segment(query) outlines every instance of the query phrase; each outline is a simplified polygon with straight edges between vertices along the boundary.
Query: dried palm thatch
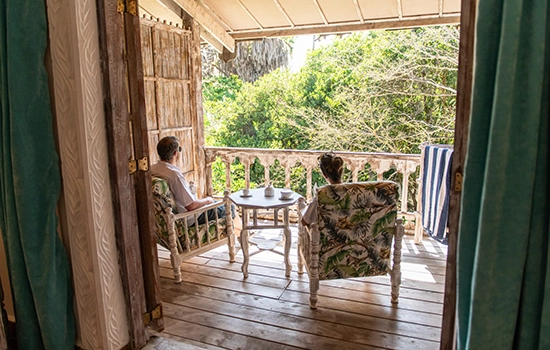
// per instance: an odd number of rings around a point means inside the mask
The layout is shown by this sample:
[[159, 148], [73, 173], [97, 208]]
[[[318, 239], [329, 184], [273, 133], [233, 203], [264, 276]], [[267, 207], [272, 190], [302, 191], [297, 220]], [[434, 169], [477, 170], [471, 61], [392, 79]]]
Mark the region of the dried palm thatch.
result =
[[203, 70], [203, 78], [215, 75], [223, 74], [229, 76], [233, 74], [239, 76], [241, 80], [248, 82], [253, 82], [262, 76], [278, 68], [288, 66], [291, 49], [288, 43], [281, 39], [277, 38], [265, 38], [261, 40], [253, 41], [238, 42], [236, 49], [236, 57], [226, 62], [219, 57], [212, 47], [208, 46], [203, 46], [202, 50]]

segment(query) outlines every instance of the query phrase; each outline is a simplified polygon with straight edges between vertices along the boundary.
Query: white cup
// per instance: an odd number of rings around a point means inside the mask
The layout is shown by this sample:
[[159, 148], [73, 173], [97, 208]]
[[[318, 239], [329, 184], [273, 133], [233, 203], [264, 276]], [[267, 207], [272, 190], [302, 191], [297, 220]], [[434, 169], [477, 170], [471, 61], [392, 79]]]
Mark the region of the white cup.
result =
[[250, 190], [246, 188], [242, 190], [243, 195], [245, 196], [249, 196], [250, 194]]
[[285, 190], [281, 190], [281, 197], [285, 199], [291, 198], [291, 197], [293, 193], [292, 191], [288, 189], [283, 189]]

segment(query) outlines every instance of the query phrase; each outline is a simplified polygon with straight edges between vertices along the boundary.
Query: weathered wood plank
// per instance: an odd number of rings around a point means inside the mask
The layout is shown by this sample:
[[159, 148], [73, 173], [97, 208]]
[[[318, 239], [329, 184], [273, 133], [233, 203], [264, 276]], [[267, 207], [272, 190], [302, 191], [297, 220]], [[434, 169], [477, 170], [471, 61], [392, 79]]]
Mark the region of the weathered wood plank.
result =
[[[201, 344], [219, 345], [221, 349], [251, 349], [274, 350], [291, 350], [299, 348], [268, 341], [261, 339], [250, 337], [232, 332], [209, 327], [169, 317], [167, 317], [166, 330], [170, 338], [178, 340], [188, 345], [200, 342]], [[180, 335], [178, 338], [174, 334]], [[210, 347], [205, 348], [210, 350]]]
[[[432, 326], [409, 322], [396, 322], [393, 318], [365, 315], [332, 309], [311, 310], [307, 304], [299, 304], [281, 300], [263, 299], [237, 293], [226, 294], [215, 288], [207, 287], [190, 288], [189, 292], [186, 286], [166, 286], [165, 290], [165, 301], [177, 305], [200, 306], [201, 309], [228, 315], [235, 315], [252, 320], [256, 318], [258, 312], [262, 311], [262, 319], [266, 324], [270, 319], [271, 324], [278, 325], [280, 315], [291, 318], [303, 318], [310, 322], [324, 322], [353, 327], [360, 329], [383, 332], [416, 338], [417, 337], [438, 342], [441, 328]], [[306, 328], [303, 332], [309, 332]], [[268, 318], [264, 314], [269, 314]]]
[[[335, 325], [311, 321], [310, 325], [319, 329], [312, 329], [318, 333], [314, 334], [293, 330], [305, 321], [285, 323], [286, 319], [280, 319], [278, 327], [264, 323], [264, 314], [259, 318], [254, 315], [254, 321], [237, 317], [229, 317], [224, 315], [216, 314], [185, 306], [165, 303], [165, 311], [167, 316], [207, 326], [215, 325], [227, 330], [233, 330], [235, 333], [269, 341], [309, 349], [331, 349], [335, 348], [342, 349], [359, 349], [375, 347], [417, 349], [435, 349], [439, 346], [437, 342], [432, 342], [421, 339], [405, 337], [394, 335], [390, 336], [371, 331], [367, 334], [360, 332], [349, 334], [329, 334], [340, 338], [334, 338], [324, 335], [334, 329]], [[348, 341], [349, 337], [353, 340]]]
[[[319, 299], [319, 307], [316, 311], [309, 308], [309, 285], [307, 275], [300, 275], [294, 270], [289, 278], [284, 277], [283, 257], [268, 251], [252, 256], [249, 279], [244, 280], [240, 270], [242, 256], [238, 253], [236, 263], [228, 263], [226, 256], [226, 247], [221, 247], [184, 261], [181, 266], [186, 278], [180, 285], [174, 283], [166, 249], [159, 249], [159, 261], [161, 268], [161, 282], [165, 312], [165, 322], [168, 332], [177, 336], [229, 348], [248, 348], [277, 349], [290, 347], [323, 349], [342, 348], [380, 348], [401, 349], [420, 348], [424, 349], [438, 348], [441, 331], [443, 296], [443, 275], [435, 275], [435, 282], [426, 282], [426, 276], [432, 276], [431, 271], [438, 268], [440, 273], [444, 273], [444, 261], [429, 247], [418, 246], [404, 253], [404, 262], [411, 256], [416, 263], [409, 263], [401, 289], [400, 303], [394, 307], [390, 302], [390, 287], [389, 278], [384, 276], [358, 279], [322, 281]], [[419, 280], [408, 280], [407, 274], [423, 278]], [[293, 249], [291, 256], [295, 267], [297, 258]], [[431, 264], [443, 265], [436, 268]]]

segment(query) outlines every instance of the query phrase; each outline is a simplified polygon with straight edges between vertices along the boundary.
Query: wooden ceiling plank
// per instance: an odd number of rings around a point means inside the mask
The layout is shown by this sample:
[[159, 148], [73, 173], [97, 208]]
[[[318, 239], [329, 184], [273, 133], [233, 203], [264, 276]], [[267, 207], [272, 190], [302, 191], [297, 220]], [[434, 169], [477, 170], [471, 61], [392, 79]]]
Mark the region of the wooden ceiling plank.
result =
[[291, 27], [295, 27], [295, 24], [284, 9], [279, 0], [273, 0], [274, 2], [277, 6], [281, 12], [285, 16]]
[[401, 20], [403, 18], [403, 14], [402, 1], [400, 0], [396, 0], [398, 13], [398, 18]]
[[220, 23], [230, 29], [227, 31], [230, 33], [234, 31], [233, 27], [226, 22], [221, 16], [217, 14], [217, 12], [212, 9], [207, 3], [202, 0], [198, 0], [197, 2], [206, 9], [207, 13]]
[[260, 29], [264, 29], [264, 28], [261, 24], [248, 8], [241, 0], [236, 0], [243, 9], [256, 24]]
[[319, 12], [326, 26], [327, 24], [328, 26], [328, 21], [318, 1], [319, 0], [313, 0], [313, 1]]
[[238, 41], [259, 39], [269, 37], [278, 37], [302, 35], [321, 34], [331, 34], [346, 33], [358, 31], [373, 30], [396, 29], [401, 29], [437, 25], [451, 25], [460, 23], [460, 14], [450, 15], [441, 17], [437, 16], [422, 16], [411, 18], [407, 18], [400, 20], [388, 20], [370, 21], [363, 23], [340, 24], [330, 25], [304, 26], [297, 26], [293, 28], [286, 27], [282, 28], [273, 28], [262, 30], [234, 32], [232, 35], [234, 39]]
[[361, 23], [364, 23], [364, 16], [363, 16], [361, 8], [357, 0], [353, 0], [354, 5]]
[[228, 51], [233, 52], [235, 51], [235, 41], [208, 13], [193, 0], [173, 0], [177, 4], [186, 12], [198, 22], [203, 29], [207, 31], [217, 40], [225, 47], [226, 47]]

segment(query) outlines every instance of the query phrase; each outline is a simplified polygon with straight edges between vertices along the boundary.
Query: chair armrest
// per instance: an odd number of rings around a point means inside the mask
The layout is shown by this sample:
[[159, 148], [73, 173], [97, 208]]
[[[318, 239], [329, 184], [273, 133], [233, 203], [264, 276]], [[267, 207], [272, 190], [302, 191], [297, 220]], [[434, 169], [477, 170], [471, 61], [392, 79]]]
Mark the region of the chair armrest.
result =
[[199, 215], [207, 211], [208, 210], [212, 209], [225, 205], [224, 201], [218, 201], [220, 202], [215, 202], [204, 206], [194, 210], [182, 213], [176, 214], [174, 215], [174, 219], [177, 220], [193, 216], [196, 214]]

